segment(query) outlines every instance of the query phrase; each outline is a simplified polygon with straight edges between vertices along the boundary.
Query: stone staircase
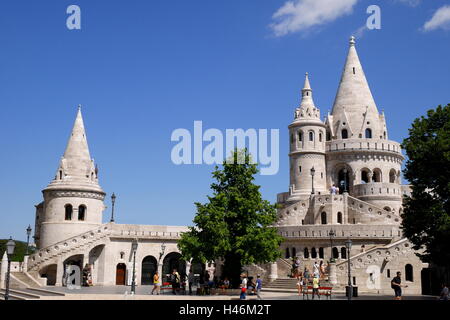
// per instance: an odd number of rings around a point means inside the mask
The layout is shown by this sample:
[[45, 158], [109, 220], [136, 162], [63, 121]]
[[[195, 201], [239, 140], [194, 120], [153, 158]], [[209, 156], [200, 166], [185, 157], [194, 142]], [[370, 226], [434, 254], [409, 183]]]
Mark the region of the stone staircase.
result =
[[358, 199], [347, 194], [347, 202], [349, 210], [353, 210], [355, 212], [360, 216], [363, 217], [363, 221], [358, 221], [361, 223], [372, 223], [376, 222], [386, 224], [392, 224], [396, 225], [400, 224], [400, 217], [395, 215], [388, 211], [367, 202]]

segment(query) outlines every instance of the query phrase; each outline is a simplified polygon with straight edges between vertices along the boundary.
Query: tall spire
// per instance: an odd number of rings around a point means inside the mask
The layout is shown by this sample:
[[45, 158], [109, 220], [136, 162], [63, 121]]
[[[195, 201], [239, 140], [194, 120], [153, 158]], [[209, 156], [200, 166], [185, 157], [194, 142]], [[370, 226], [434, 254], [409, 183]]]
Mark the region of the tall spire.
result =
[[320, 112], [318, 108], [316, 108], [313, 100], [312, 91], [309, 79], [309, 74], [306, 72], [305, 77], [304, 85], [302, 91], [302, 99], [300, 105], [296, 110], [295, 115], [295, 120], [298, 121], [303, 120], [320, 119]]
[[55, 185], [59, 187], [62, 185], [73, 187], [87, 187], [102, 190], [98, 184], [97, 171], [93, 160], [91, 159], [86, 134], [81, 109], [81, 105], [79, 105], [75, 121], [63, 157], [62, 157], [54, 180], [50, 183], [49, 187]]
[[346, 122], [348, 129], [354, 133], [354, 136], [348, 138], [356, 138], [361, 137], [362, 131], [368, 125], [372, 126], [377, 131], [375, 135], [379, 134], [378, 130], [379, 114], [373, 97], [357, 53], [355, 46], [355, 37], [351, 36], [349, 43], [349, 49], [341, 79], [334, 103], [332, 111], [334, 130], [340, 130], [337, 127]]

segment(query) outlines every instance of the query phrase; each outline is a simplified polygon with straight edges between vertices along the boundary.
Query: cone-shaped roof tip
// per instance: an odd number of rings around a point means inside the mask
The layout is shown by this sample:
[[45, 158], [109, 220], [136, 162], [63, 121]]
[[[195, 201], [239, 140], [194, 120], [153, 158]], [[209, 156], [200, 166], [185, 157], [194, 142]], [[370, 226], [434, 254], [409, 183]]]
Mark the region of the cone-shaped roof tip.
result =
[[309, 80], [309, 75], [307, 71], [305, 74], [305, 79], [304, 86], [303, 90], [311, 90], [311, 88]]
[[354, 46], [356, 42], [356, 38], [352, 35], [350, 38], [349, 44], [351, 45], [349, 46]]

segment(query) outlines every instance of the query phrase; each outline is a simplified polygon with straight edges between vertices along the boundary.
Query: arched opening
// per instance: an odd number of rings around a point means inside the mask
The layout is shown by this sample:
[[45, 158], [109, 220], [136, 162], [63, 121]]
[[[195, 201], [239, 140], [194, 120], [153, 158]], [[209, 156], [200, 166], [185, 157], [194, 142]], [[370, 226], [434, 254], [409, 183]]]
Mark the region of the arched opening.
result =
[[315, 259], [316, 257], [317, 259], [317, 253], [316, 248], [313, 247], [311, 250], [311, 258]]
[[49, 286], [53, 286], [56, 284], [57, 266], [56, 264], [52, 264], [45, 267], [41, 270], [40, 271], [39, 273], [42, 278], [47, 278], [47, 285]]
[[304, 132], [300, 131], [298, 133], [298, 138], [299, 142], [303, 142], [303, 133]]
[[334, 259], [338, 259], [339, 257], [339, 252], [337, 247], [333, 247], [332, 252], [332, 256]]
[[341, 247], [341, 258], [343, 259], [347, 259], [347, 251], [346, 247]]
[[292, 257], [296, 257], [297, 256], [296, 252], [296, 248], [294, 248], [296, 247], [292, 248]]
[[78, 209], [78, 220], [80, 221], [84, 221], [86, 216], [86, 206], [84, 205], [80, 205]]
[[328, 130], [326, 133], [326, 141], [330, 141], [331, 139], [331, 134]]
[[413, 266], [411, 264], [407, 264], [406, 266], [405, 264], [405, 281], [409, 281], [412, 282], [414, 281], [413, 276]]
[[396, 171], [393, 169], [391, 169], [389, 173], [389, 182], [391, 183], [395, 183], [396, 181]]
[[153, 283], [153, 277], [155, 273], [157, 270], [157, 259], [153, 256], [147, 256], [142, 260], [141, 277], [141, 284], [144, 285], [152, 285]]
[[319, 249], [319, 257], [320, 259], [324, 259], [324, 248], [322, 247], [320, 248]]
[[362, 170], [361, 171], [361, 183], [369, 183], [369, 171], [364, 169]]
[[290, 258], [290, 252], [289, 248], [286, 248], [285, 253], [285, 258], [288, 259]]
[[322, 212], [321, 215], [321, 224], [325, 225], [326, 223], [327, 225], [327, 214], [326, 212]]
[[386, 141], [387, 136], [385, 131], [383, 134], [384, 141], [385, 139]]
[[343, 129], [341, 132], [342, 139], [348, 139], [348, 131], [347, 129]]
[[309, 258], [309, 252], [308, 248], [304, 248], [304, 258], [307, 259]]
[[377, 168], [373, 170], [373, 182], [374, 182], [378, 183], [382, 181], [382, 175], [381, 170]]
[[348, 192], [350, 185], [350, 173], [348, 169], [341, 169], [338, 173], [338, 181], [339, 193], [342, 194], [345, 192]]
[[368, 127], [365, 131], [365, 138], [368, 139], [372, 139], [372, 130], [369, 128]]
[[62, 180], [63, 174], [62, 170], [59, 170], [59, 179]]
[[119, 263], [116, 267], [116, 285], [125, 285], [126, 283], [126, 265], [123, 263]]
[[65, 207], [65, 220], [68, 221], [72, 220], [72, 218], [73, 208], [71, 204], [66, 204]]
[[[82, 254], [77, 254], [79, 255], [74, 255], [64, 260], [63, 264], [64, 276], [65, 276], [66, 271], [68, 268], [68, 266], [75, 266], [79, 267], [80, 271], [81, 271], [82, 271], [84, 266], [83, 265], [84, 255]], [[82, 272], [80, 274], [79, 284], [83, 284], [82, 279]]]
[[342, 214], [343, 213], [339, 212], [337, 214], [337, 222], [338, 224], [342, 224], [343, 222]]
[[322, 136], [322, 132], [320, 132], [319, 135], [319, 142], [322, 142], [322, 138], [323, 140]]
[[167, 281], [168, 280], [168, 276], [172, 273], [175, 268], [179, 274], [181, 278], [184, 278], [186, 274], [186, 270], [185, 263], [186, 262], [181, 259], [181, 254], [176, 252], [171, 252], [173, 253], [170, 253], [164, 258], [163, 263], [162, 273], [163, 273], [162, 277], [163, 281]]
[[314, 133], [315, 132], [311, 131], [309, 133], [309, 141], [313, 142], [314, 140]]

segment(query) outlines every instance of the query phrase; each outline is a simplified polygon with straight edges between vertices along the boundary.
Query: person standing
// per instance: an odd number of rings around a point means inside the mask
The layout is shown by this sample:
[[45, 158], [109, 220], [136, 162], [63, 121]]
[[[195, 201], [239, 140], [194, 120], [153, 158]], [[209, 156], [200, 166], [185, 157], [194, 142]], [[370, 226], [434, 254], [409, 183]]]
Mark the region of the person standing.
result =
[[391, 288], [394, 290], [395, 296], [394, 300], [402, 300], [402, 287], [409, 287], [401, 285], [401, 272], [397, 272], [395, 277], [391, 280]]
[[176, 295], [178, 290], [180, 286], [180, 276], [176, 269], [173, 269], [172, 275], [171, 277], [172, 287], [172, 291], [174, 295]]
[[160, 290], [159, 275], [157, 270], [153, 276], [153, 288], [151, 294], [152, 296], [156, 290], [157, 295], [161, 294], [160, 293]]
[[262, 280], [260, 276], [261, 275], [257, 275], [256, 285], [256, 289], [257, 299], [259, 300], [263, 299], [261, 297], [262, 284]]
[[439, 300], [448, 301], [449, 297], [449, 289], [447, 285], [446, 284], [442, 284], [442, 289], [440, 295]]
[[320, 301], [319, 288], [319, 276], [314, 276], [313, 281], [313, 289], [312, 298], [314, 301], [314, 296], [317, 295], [317, 296]]
[[189, 295], [192, 295], [192, 288], [194, 281], [194, 274], [192, 268], [190, 268], [188, 276], [188, 283], [189, 291]]
[[248, 281], [246, 276], [244, 275], [246, 274], [241, 274], [241, 283], [240, 287], [241, 289], [240, 300], [244, 300], [246, 299], [247, 283]]

